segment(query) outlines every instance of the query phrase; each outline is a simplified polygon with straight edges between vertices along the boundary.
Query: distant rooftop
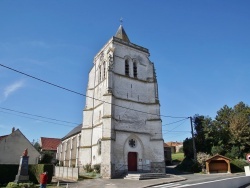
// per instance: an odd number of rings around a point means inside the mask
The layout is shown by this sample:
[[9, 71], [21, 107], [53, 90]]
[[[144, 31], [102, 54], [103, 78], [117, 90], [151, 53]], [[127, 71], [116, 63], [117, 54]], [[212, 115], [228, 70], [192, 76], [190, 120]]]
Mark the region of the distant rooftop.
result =
[[57, 146], [61, 143], [61, 139], [55, 138], [51, 138], [41, 137], [41, 146], [42, 150], [57, 150]]
[[10, 135], [2, 135], [4, 136], [0, 136], [0, 141], [4, 139], [6, 137]]

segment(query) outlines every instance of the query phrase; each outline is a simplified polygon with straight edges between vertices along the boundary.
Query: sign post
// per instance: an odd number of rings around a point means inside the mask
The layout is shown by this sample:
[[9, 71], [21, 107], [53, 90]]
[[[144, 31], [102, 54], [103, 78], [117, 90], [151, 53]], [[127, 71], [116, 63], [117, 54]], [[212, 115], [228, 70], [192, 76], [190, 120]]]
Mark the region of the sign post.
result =
[[250, 162], [250, 153], [249, 153], [247, 154], [246, 155], [246, 159], [248, 162], [249, 164]]
[[244, 166], [246, 176], [250, 176], [250, 153], [249, 153], [247, 154], [246, 155], [246, 159], [249, 164], [249, 166]]

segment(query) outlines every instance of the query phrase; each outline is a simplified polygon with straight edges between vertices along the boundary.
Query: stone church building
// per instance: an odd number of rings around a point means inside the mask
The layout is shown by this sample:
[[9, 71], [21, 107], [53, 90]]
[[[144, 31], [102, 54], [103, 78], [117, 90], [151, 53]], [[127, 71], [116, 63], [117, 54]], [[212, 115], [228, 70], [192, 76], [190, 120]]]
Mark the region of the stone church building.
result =
[[116, 35], [111, 38], [97, 54], [94, 58], [93, 66], [89, 73], [89, 77], [86, 95], [86, 105], [83, 111], [83, 120], [81, 132], [79, 151], [75, 157], [77, 166], [81, 167], [87, 164], [95, 165], [100, 163], [101, 169], [101, 176], [104, 178], [111, 178], [120, 176], [131, 171], [144, 172], [156, 172], [165, 173], [164, 150], [160, 112], [160, 107], [158, 95], [158, 87], [154, 65], [149, 59], [149, 50], [136, 44], [131, 43], [122, 25], [118, 29]]

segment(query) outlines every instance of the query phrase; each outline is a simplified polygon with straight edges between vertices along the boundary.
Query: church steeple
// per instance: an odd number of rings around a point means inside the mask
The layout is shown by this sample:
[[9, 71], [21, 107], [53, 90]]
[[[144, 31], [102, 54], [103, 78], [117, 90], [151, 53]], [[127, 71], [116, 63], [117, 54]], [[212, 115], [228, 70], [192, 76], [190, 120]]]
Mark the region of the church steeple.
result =
[[130, 44], [130, 41], [122, 25], [120, 25], [116, 33], [115, 37], [122, 39], [124, 42], [129, 42]]

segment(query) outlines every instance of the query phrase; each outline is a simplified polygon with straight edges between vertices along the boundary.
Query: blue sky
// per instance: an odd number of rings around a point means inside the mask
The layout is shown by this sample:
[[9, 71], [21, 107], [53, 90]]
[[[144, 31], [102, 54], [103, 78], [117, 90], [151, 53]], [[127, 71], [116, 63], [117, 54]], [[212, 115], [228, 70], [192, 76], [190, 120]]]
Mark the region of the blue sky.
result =
[[[93, 57], [116, 32], [120, 24], [119, 19], [123, 17], [123, 25], [132, 43], [148, 48], [151, 54], [150, 59], [155, 65], [158, 80], [161, 109], [161, 114], [169, 116], [182, 116], [186, 117], [198, 114], [214, 117], [219, 109], [224, 105], [233, 106], [241, 101], [249, 105], [250, 97], [250, 6], [250, 1], [244, 0], [179, 0], [155, 1], [143, 0], [131, 1], [109, 0], [105, 1], [87, 0], [73, 0], [13, 1], [1, 0], [0, 5], [0, 63], [28, 74], [72, 90], [85, 94], [88, 80], [88, 73], [93, 64]], [[42, 137], [51, 137], [60, 138], [64, 136], [75, 126], [82, 122], [82, 111], [84, 107], [85, 98], [79, 95], [65, 91], [22, 75], [0, 66], [0, 135], [10, 134], [12, 127], [19, 128], [29, 140], [38, 139]], [[180, 119], [162, 117], [163, 131], [165, 141], [180, 141], [191, 136], [189, 120], [177, 123], [165, 125]], [[3, 108], [70, 122], [70, 123], [49, 120], [10, 111]]]

